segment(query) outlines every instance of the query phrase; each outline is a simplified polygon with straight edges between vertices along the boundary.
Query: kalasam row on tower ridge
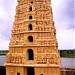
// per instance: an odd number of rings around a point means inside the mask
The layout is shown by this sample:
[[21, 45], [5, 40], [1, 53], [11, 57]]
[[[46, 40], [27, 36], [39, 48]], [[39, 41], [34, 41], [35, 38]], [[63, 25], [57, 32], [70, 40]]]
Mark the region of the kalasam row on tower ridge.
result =
[[17, 0], [18, 4], [16, 8], [16, 12], [15, 19], [13, 25], [11, 36], [9, 47], [9, 52], [6, 57], [6, 75], [60, 75], [60, 56], [58, 52], [58, 45], [56, 37], [56, 30], [54, 25], [52, 9], [51, 5], [51, 1], [49, 0]]

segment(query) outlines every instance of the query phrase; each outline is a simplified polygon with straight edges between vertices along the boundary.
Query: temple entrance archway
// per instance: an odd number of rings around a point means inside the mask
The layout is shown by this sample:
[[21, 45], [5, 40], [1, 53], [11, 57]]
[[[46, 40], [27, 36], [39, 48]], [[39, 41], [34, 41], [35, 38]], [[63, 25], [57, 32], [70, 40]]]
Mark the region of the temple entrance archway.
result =
[[34, 67], [27, 67], [27, 75], [35, 75], [34, 72]]

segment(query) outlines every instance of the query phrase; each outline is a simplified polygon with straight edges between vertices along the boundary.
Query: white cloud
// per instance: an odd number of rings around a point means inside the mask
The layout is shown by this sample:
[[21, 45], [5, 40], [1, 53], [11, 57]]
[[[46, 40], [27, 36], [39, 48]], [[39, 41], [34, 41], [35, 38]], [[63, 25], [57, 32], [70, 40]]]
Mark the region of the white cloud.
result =
[[[10, 24], [12, 24], [15, 12], [15, 6], [17, 5], [17, 1], [15, 0], [10, 0], [12, 1], [8, 0], [6, 1], [4, 0], [0, 0], [0, 43], [1, 41], [0, 46], [0, 50], [7, 49], [8, 49], [9, 44], [9, 40], [5, 38], [7, 38], [10, 37], [6, 34], [9, 34], [10, 36], [10, 31], [9, 30], [11, 29], [9, 29], [12, 25]], [[8, 8], [7, 9], [7, 7], [8, 7]]]
[[74, 49], [75, 47], [75, 29], [74, 31]]
[[57, 37], [59, 45], [59, 49], [73, 49], [74, 47], [74, 31], [72, 30], [61, 30], [61, 31], [57, 33]]
[[[73, 12], [73, 6], [72, 6], [73, 4], [71, 3], [74, 3], [70, 0], [65, 0], [67, 1], [63, 0], [59, 0], [55, 1], [57, 0], [52, 0], [52, 4], [54, 19], [55, 25], [57, 32], [57, 37], [59, 45], [59, 49], [71, 49], [72, 48], [73, 50], [74, 46], [74, 31], [72, 27], [72, 29], [70, 29], [72, 25], [73, 28], [73, 18], [74, 17], [70, 17], [74, 14], [71, 12]], [[68, 9], [70, 7], [72, 8]], [[71, 9], [72, 9], [71, 11], [70, 9]]]
[[0, 8], [0, 19], [4, 17], [3, 16], [7, 15], [6, 14], [5, 10], [1, 7]]
[[0, 36], [0, 44], [1, 42], [0, 46], [0, 50], [8, 50], [9, 41], [5, 40], [3, 36], [1, 34]]
[[52, 6], [52, 7], [56, 8], [56, 6], [59, 6], [62, 1], [63, 0], [56, 0], [58, 1], [54, 0], [51, 0]]

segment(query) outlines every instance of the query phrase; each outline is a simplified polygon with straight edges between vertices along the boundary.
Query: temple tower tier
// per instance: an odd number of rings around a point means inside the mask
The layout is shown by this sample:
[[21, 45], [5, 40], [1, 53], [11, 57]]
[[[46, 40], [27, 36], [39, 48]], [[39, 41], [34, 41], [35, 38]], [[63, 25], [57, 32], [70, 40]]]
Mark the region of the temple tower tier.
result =
[[17, 0], [18, 4], [16, 7], [16, 13], [15, 18], [12, 29], [11, 37], [9, 45], [9, 52], [6, 56], [6, 75], [60, 75], [60, 56], [58, 50], [58, 43], [56, 37], [56, 30], [54, 25], [52, 9], [51, 5], [51, 1], [49, 0]]

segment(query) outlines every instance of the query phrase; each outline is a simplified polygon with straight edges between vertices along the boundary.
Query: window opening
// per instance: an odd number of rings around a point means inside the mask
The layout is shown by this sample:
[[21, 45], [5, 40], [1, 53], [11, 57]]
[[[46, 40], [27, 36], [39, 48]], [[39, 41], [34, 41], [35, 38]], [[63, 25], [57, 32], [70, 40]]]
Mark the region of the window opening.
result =
[[31, 4], [33, 4], [33, 1], [31, 1]]
[[29, 36], [28, 39], [29, 42], [33, 42], [33, 37], [31, 36]]
[[32, 11], [32, 7], [31, 8], [30, 6], [29, 11]]
[[17, 75], [20, 75], [20, 73], [17, 73]]
[[34, 60], [34, 54], [32, 49], [28, 49], [28, 60]]
[[27, 70], [27, 75], [34, 75], [34, 67], [28, 67]]
[[32, 16], [29, 16], [29, 19], [32, 19]]
[[29, 24], [28, 29], [28, 30], [32, 30], [32, 24]]

